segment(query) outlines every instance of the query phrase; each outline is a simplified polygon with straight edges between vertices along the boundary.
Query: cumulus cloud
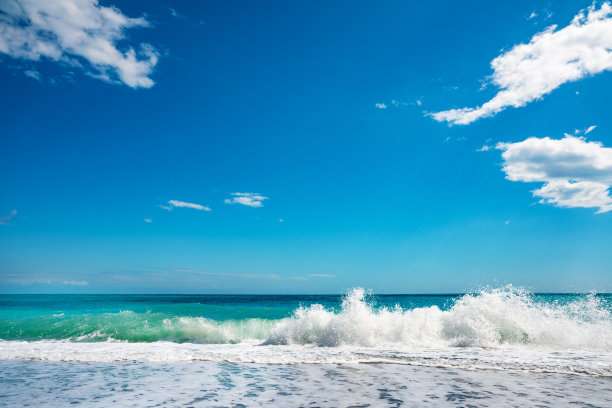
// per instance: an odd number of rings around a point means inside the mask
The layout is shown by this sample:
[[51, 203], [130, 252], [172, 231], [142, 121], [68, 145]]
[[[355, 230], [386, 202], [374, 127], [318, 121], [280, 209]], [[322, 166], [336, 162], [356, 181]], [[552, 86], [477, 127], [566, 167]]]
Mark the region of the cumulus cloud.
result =
[[146, 223], [152, 223], [153, 221], [153, 220], [149, 218], [145, 218], [144, 221]]
[[13, 210], [7, 214], [0, 216], [0, 225], [9, 225], [11, 221], [17, 214], [18, 213], [17, 210]]
[[376, 103], [375, 106], [378, 109], [386, 109], [387, 107], [385, 103]]
[[599, 9], [592, 6], [576, 15], [569, 25], [559, 30], [555, 24], [533, 37], [529, 43], [517, 45], [490, 62], [494, 72], [491, 80], [500, 90], [493, 98], [479, 107], [454, 109], [430, 114], [435, 120], [465, 125], [484, 117], [492, 116], [509, 107], [521, 107], [550, 93], [563, 84], [612, 69], [612, 7], [609, 2], [604, 2]]
[[159, 206], [162, 208], [170, 211], [173, 208], [189, 208], [204, 211], [212, 211], [210, 207], [199, 204], [175, 200], [169, 200], [168, 202], [169, 206]]
[[263, 196], [258, 193], [232, 193], [232, 198], [223, 200], [227, 204], [240, 204], [252, 207], [263, 207], [263, 200], [269, 199]]
[[605, 147], [599, 142], [589, 142], [583, 137], [565, 135], [564, 139], [538, 138], [532, 137], [518, 143], [497, 143], [496, 148], [503, 151], [502, 156], [504, 162], [503, 167], [507, 180], [526, 182], [543, 182], [544, 186], [533, 191], [533, 195], [540, 198], [540, 203], [546, 203], [569, 208], [581, 207], [586, 208], [598, 208], [598, 214], [612, 210], [612, 198], [609, 193], [612, 182], [612, 148]]
[[144, 17], [134, 18], [127, 17], [116, 7], [107, 7], [99, 5], [98, 0], [0, 0], [0, 52], [16, 59], [32, 61], [48, 60], [83, 69], [87, 74], [110, 83], [122, 83], [133, 88], [150, 88], [155, 84], [150, 77], [158, 61], [159, 54], [150, 44], [141, 44], [137, 47], [118, 45], [125, 37], [125, 30], [138, 27], [148, 27], [149, 23]]

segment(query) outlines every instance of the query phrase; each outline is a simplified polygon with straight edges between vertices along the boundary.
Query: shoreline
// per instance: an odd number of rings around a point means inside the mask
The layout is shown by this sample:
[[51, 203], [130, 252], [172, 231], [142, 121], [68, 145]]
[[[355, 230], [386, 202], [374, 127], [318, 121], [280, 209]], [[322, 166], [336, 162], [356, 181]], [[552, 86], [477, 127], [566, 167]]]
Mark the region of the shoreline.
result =
[[426, 348], [392, 346], [380, 347], [325, 347], [290, 345], [234, 344], [203, 344], [164, 342], [160, 341], [149, 343], [44, 341], [0, 341], [0, 361], [34, 361], [56, 363], [196, 363], [200, 362], [277, 365], [366, 364], [377, 364], [454, 369], [501, 371], [514, 371], [545, 374], [563, 374], [597, 378], [612, 377], [612, 352], [599, 350], [563, 350], [509, 346], [494, 348], [466, 347]]
[[66, 406], [78, 403], [87, 405], [106, 406], [191, 406], [195, 407], [224, 406], [265, 406], [270, 403], [278, 406], [293, 407], [313, 405], [327, 407], [352, 406], [527, 406], [542, 405], [549, 406], [573, 404], [604, 407], [612, 405], [612, 379], [579, 376], [508, 371], [454, 369], [392, 364], [269, 364], [212, 362], [176, 362], [170, 363], [134, 362], [110, 363], [27, 361], [0, 361], [0, 382], [4, 389], [0, 404], [7, 407], [28, 406]]

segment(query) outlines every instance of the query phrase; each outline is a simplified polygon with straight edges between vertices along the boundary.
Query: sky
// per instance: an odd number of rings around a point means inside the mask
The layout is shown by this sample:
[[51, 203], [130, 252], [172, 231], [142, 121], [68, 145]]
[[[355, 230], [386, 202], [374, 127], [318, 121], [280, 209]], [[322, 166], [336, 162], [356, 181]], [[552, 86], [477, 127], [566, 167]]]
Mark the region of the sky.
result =
[[457, 293], [510, 284], [538, 292], [612, 291], [612, 118], [609, 111], [612, 76], [612, 6], [609, 2], [571, 1], [458, 2], [354, 1], [263, 2], [211, 1], [1, 0], [0, 11], [0, 293], [342, 293], [357, 285], [379, 293]]

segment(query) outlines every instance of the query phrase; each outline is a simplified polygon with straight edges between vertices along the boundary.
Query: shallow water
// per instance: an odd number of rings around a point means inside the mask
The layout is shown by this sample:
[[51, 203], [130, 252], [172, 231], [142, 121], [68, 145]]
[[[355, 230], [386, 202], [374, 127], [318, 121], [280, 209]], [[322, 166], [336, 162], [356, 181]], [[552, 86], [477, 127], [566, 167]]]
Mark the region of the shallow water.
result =
[[62, 407], [76, 405], [108, 407], [147, 406], [240, 407], [274, 406], [285, 407], [318, 406], [323, 407], [475, 406], [479, 407], [552, 406], [587, 406], [612, 407], [612, 379], [495, 370], [461, 370], [446, 368], [405, 366], [390, 364], [356, 364], [343, 365], [327, 364], [271, 365], [206, 362], [180, 363], [61, 363], [0, 361], [0, 381], [3, 391], [0, 397], [0, 405], [10, 407], [35, 406]]

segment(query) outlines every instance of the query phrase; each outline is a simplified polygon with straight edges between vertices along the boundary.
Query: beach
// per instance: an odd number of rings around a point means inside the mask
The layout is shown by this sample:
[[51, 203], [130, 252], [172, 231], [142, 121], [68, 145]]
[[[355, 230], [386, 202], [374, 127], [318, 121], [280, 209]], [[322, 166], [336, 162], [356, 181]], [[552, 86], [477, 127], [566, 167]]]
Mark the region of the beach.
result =
[[130, 407], [612, 407], [612, 0], [472, 1], [280, 1], [0, 0], [0, 389], [0, 407]]

